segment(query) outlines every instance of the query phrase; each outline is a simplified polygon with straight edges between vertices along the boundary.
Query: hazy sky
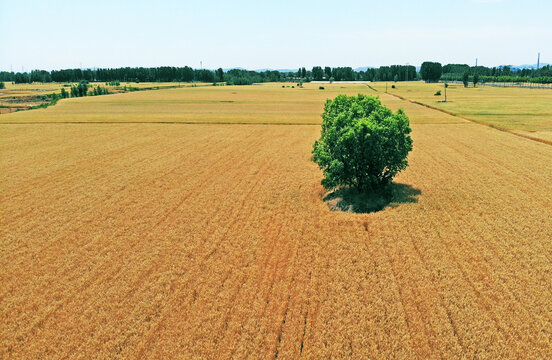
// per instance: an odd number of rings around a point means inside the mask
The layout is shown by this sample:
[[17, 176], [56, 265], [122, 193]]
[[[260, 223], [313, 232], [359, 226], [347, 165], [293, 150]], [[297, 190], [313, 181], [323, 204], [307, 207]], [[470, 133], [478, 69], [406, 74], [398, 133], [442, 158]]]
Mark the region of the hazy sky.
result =
[[537, 52], [541, 51], [541, 62], [552, 62], [552, 0], [463, 0], [291, 1], [210, 1], [206, 0], [184, 1], [50, 0], [46, 1], [0, 0], [0, 70], [54, 69], [84, 67], [159, 66], [166, 65], [199, 67], [202, 60], [204, 68], [219, 68], [242, 67], [250, 69], [269, 68], [275, 69], [320, 66], [374, 66], [409, 63], [417, 66], [426, 59], [444, 63], [474, 63], [477, 56], [480, 65], [521, 64], [536, 63]]

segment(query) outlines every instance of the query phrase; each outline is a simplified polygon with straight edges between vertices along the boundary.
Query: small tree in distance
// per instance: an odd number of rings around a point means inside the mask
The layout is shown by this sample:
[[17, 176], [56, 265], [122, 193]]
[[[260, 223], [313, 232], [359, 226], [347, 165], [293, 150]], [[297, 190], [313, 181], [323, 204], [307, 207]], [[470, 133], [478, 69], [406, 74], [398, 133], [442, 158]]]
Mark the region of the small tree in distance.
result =
[[411, 131], [408, 118], [403, 111], [399, 110], [395, 113], [382, 105], [379, 99], [359, 94], [358, 97], [342, 95], [338, 95], [334, 100], [327, 100], [324, 109], [321, 136], [315, 143], [313, 147], [313, 159], [323, 171], [324, 175], [322, 185], [328, 190], [340, 187], [347, 187], [356, 188], [359, 193], [385, 191], [386, 186], [390, 184], [394, 176], [407, 167], [408, 163], [406, 158], [412, 147], [412, 140], [409, 135]]
[[465, 88], [467, 88], [469, 83], [469, 73], [470, 72], [466, 71], [463, 76], [463, 83]]
[[475, 88], [476, 86], [479, 81], [479, 75], [477, 74], [475, 74], [473, 78], [473, 84]]

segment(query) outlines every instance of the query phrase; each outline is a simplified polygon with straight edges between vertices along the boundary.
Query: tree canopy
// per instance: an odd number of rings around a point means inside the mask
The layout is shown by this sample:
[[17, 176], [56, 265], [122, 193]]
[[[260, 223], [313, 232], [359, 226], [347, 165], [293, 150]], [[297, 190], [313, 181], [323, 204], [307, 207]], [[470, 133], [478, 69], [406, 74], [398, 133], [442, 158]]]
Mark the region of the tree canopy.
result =
[[313, 147], [313, 159], [323, 171], [324, 175], [322, 185], [328, 190], [344, 186], [356, 188], [359, 192], [378, 191], [384, 189], [392, 180], [394, 176], [408, 166], [407, 157], [412, 148], [412, 141], [410, 135], [409, 119], [403, 111], [399, 110], [395, 113], [381, 104], [380, 99], [360, 94], [356, 96], [338, 95], [334, 100], [327, 100], [324, 107], [321, 137], [315, 143]]
[[440, 63], [436, 62], [423, 62], [420, 69], [420, 74], [422, 79], [427, 82], [435, 82], [439, 80], [441, 76], [442, 72], [442, 67]]

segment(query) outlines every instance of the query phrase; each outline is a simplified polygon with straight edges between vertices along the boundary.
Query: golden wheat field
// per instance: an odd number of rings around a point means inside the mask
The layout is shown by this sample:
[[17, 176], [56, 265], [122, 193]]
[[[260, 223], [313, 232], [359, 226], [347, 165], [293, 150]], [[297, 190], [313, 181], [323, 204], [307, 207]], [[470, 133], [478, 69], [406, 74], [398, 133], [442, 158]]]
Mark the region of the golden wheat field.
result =
[[361, 92], [372, 92], [368, 86], [361, 84], [345, 86], [341, 84], [325, 84], [325, 90], [319, 90], [317, 84], [307, 84], [302, 88], [298, 88], [295, 83], [277, 83], [248, 86], [206, 86], [117, 94], [109, 96], [75, 98], [67, 100], [60, 100], [56, 106], [38, 110], [3, 117], [0, 122], [141, 122], [226, 123], [319, 124], [324, 102], [327, 98], [332, 98], [341, 93], [355, 95]]
[[[150, 91], [63, 100], [50, 108], [0, 115], [0, 357], [8, 359], [93, 358], [193, 359], [200, 358], [318, 359], [323, 358], [384, 359], [552, 359], [552, 147], [374, 91], [365, 85], [307, 85], [303, 88], [282, 88], [280, 83], [240, 87], [203, 87]], [[414, 149], [409, 158], [410, 166], [396, 178], [396, 199], [382, 211], [368, 214], [332, 212], [323, 201], [322, 174], [310, 158], [313, 143], [320, 135], [320, 116], [324, 100], [339, 93], [360, 93], [377, 94], [391, 109], [404, 108], [411, 119]]]

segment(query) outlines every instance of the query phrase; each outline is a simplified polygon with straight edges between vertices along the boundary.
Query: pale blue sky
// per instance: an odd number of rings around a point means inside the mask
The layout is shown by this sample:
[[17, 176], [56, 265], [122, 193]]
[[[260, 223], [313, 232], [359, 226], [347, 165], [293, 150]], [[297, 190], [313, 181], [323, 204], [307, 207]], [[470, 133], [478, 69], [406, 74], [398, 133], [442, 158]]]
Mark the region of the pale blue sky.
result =
[[83, 67], [159, 66], [166, 65], [199, 67], [202, 60], [204, 68], [231, 67], [258, 68], [290, 68], [320, 66], [374, 66], [409, 63], [417, 66], [426, 59], [444, 63], [474, 63], [477, 56], [480, 65], [521, 64], [535, 63], [539, 50], [542, 62], [552, 62], [552, 0], [483, 0], [307, 1], [180, 1], [52, 0], [48, 1], [0, 0], [0, 70], [53, 69]]

